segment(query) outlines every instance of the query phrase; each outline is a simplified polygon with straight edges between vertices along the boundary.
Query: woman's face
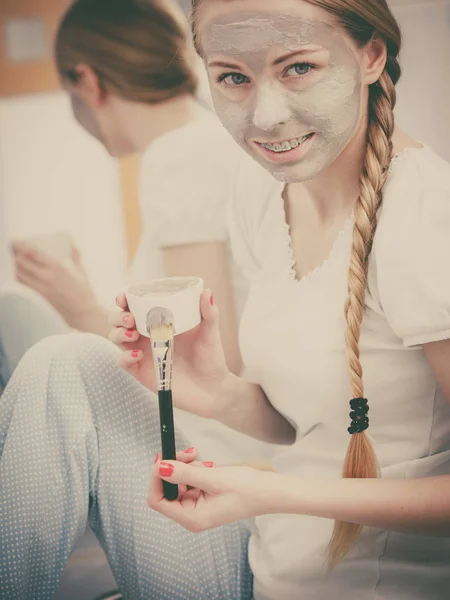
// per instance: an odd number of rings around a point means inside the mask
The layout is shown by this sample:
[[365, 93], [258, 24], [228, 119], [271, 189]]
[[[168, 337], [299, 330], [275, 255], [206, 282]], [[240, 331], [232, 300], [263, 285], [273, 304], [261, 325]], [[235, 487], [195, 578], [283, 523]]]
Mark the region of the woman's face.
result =
[[198, 40], [208, 71], [214, 104], [219, 117], [234, 139], [255, 159], [278, 179], [287, 182], [305, 181], [313, 178], [333, 163], [355, 134], [362, 119], [363, 90], [360, 52], [343, 29], [336, 24], [328, 13], [302, 0], [202, 0], [197, 14]]

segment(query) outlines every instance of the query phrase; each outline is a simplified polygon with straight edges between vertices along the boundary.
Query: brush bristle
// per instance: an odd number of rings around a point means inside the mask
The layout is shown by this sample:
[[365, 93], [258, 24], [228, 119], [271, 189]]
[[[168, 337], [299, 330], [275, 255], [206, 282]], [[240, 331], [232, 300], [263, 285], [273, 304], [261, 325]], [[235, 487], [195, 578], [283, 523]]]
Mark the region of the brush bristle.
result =
[[161, 307], [155, 307], [148, 312], [147, 319], [147, 330], [150, 336], [153, 341], [165, 341], [172, 340], [174, 336], [174, 328], [173, 324], [174, 318], [172, 311], [169, 309]]

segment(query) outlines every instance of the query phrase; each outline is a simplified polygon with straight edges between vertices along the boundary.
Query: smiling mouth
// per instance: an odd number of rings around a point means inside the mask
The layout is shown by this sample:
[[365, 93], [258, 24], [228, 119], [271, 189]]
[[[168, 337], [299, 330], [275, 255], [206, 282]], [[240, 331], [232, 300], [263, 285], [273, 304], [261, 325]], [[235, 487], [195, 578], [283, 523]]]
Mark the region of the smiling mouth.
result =
[[264, 148], [273, 152], [278, 153], [288, 152], [296, 148], [312, 137], [314, 134], [314, 132], [305, 135], [298, 138], [293, 138], [288, 140], [272, 143], [267, 143], [255, 141], [255, 143]]

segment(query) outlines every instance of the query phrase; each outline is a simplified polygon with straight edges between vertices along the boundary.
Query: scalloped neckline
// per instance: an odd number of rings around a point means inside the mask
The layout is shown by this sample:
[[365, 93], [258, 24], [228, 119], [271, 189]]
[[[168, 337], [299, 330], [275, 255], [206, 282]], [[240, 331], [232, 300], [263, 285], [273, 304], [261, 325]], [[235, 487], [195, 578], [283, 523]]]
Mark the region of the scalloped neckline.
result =
[[[280, 202], [281, 214], [284, 225], [284, 243], [286, 247], [287, 261], [287, 268], [289, 279], [298, 286], [302, 286], [309, 282], [325, 269], [328, 264], [336, 257], [344, 239], [351, 229], [354, 222], [354, 218], [353, 211], [349, 218], [345, 220], [343, 226], [338, 233], [332, 245], [328, 256], [314, 268], [299, 279], [295, 270], [296, 262], [292, 243], [291, 228], [287, 221], [286, 213], [284, 205], [283, 192], [285, 188], [285, 183], [280, 192]], [[411, 151], [424, 150], [428, 147], [420, 141], [421, 147], [406, 147], [392, 156], [389, 167], [389, 178], [395, 166]]]

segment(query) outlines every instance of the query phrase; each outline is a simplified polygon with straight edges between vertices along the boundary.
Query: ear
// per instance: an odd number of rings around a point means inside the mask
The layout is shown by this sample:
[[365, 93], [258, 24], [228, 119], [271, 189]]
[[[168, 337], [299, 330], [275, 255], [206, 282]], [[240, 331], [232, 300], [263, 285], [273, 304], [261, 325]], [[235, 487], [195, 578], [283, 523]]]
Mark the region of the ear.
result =
[[77, 92], [85, 101], [94, 106], [100, 106], [106, 102], [107, 94], [101, 85], [97, 75], [89, 65], [85, 64], [78, 64], [75, 68], [77, 79], [75, 86]]
[[365, 47], [365, 55], [364, 59], [365, 73], [365, 83], [368, 85], [375, 83], [380, 77], [385, 67], [387, 58], [387, 51], [386, 42], [379, 36], [373, 36]]

